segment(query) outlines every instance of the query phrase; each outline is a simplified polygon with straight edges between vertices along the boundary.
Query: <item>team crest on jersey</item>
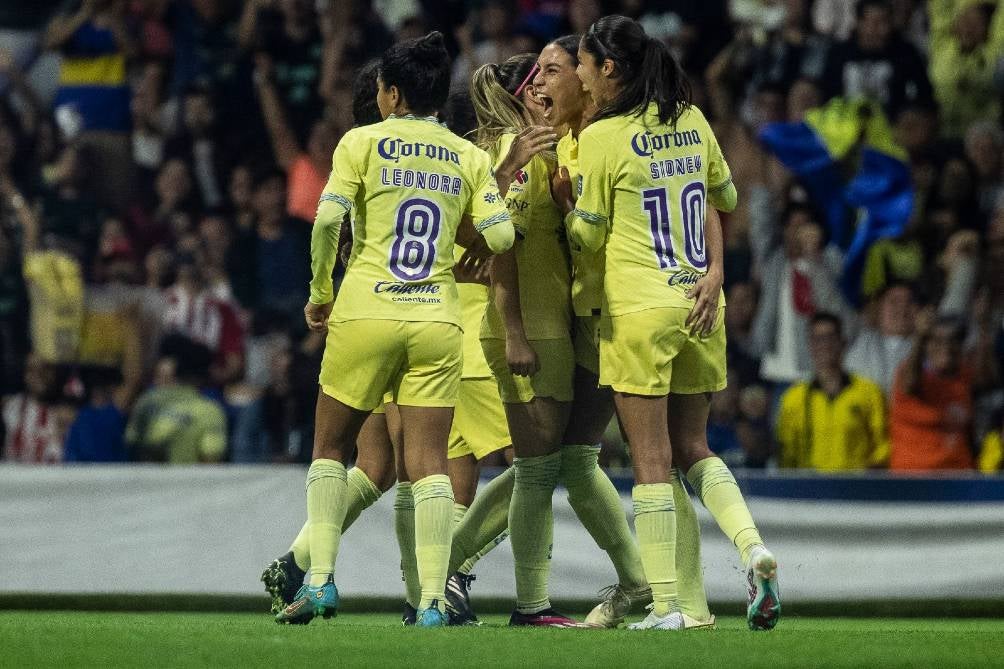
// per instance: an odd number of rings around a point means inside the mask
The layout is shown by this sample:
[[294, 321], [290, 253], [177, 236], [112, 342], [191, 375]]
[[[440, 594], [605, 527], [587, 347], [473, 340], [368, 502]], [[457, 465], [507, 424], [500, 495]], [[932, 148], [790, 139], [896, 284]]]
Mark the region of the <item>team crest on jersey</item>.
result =
[[499, 194], [492, 192], [488, 192], [484, 194], [484, 198], [485, 202], [489, 204], [493, 204], [497, 202], [500, 198]]

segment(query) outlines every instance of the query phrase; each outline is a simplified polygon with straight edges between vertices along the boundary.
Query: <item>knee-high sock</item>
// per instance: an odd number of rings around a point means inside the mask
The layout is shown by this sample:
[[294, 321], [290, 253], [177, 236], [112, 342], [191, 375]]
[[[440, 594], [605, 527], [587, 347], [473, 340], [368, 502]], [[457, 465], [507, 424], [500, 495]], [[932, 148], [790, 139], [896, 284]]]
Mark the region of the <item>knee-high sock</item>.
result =
[[534, 613], [549, 608], [548, 583], [553, 535], [553, 522], [552, 499], [560, 468], [561, 453], [557, 452], [545, 456], [518, 458], [514, 460], [515, 479], [509, 515], [509, 523], [514, 558], [517, 601], [517, 610], [523, 613]]
[[493, 550], [511, 535], [507, 526], [505, 529], [487, 543], [479, 550], [465, 561], [457, 570], [461, 573], [467, 575], [471, 574], [477, 562]]
[[635, 485], [632, 492], [636, 528], [644, 571], [652, 590], [655, 615], [664, 616], [678, 609], [678, 602], [675, 549], [676, 537], [676, 520], [672, 485], [668, 483]]
[[431, 475], [414, 482], [412, 487], [415, 507], [415, 549], [418, 573], [421, 586], [421, 600], [418, 609], [429, 608], [435, 602], [441, 610], [445, 610], [445, 590], [453, 524], [453, 514], [454, 498], [449, 476], [445, 475]]
[[289, 551], [293, 554], [296, 565], [305, 572], [309, 570], [310, 564], [309, 522], [305, 521], [298, 534], [291, 545]]
[[[516, 471], [511, 467], [481, 488], [474, 501], [462, 520], [455, 528], [452, 542], [449, 573], [452, 574], [466, 566], [469, 561], [479, 559], [479, 553], [489, 547], [494, 548], [496, 539], [508, 530], [510, 502], [512, 497]], [[474, 567], [472, 562], [468, 567]]]
[[453, 508], [453, 519], [454, 527], [459, 526], [468, 511], [468, 507], [454, 501]]
[[739, 488], [732, 473], [719, 457], [708, 457], [693, 465], [687, 475], [688, 479], [704, 505], [715, 519], [721, 529], [737, 548], [744, 566], [748, 561], [753, 547], [763, 543]]
[[328, 459], [317, 459], [311, 465], [308, 471], [306, 488], [307, 496], [307, 509], [310, 543], [310, 559], [311, 565], [310, 586], [322, 586], [333, 573], [341, 534], [345, 511], [346, 483], [346, 472], [342, 463]]
[[405, 583], [407, 604], [417, 609], [421, 601], [421, 588], [416, 559], [415, 510], [412, 486], [411, 482], [399, 482], [397, 487], [394, 505], [395, 513], [395, 529], [401, 556], [401, 562], [402, 578]]
[[681, 612], [697, 620], [703, 621], [710, 618], [703, 578], [700, 547], [700, 529], [696, 513], [687, 490], [681, 481], [679, 469], [673, 468], [671, 476], [676, 514], [676, 567], [678, 579], [678, 599]]
[[[355, 522], [361, 512], [377, 501], [382, 494], [380, 490], [360, 468], [354, 467], [347, 473], [347, 487], [346, 510], [342, 528], [342, 534]], [[310, 567], [310, 560], [309, 523], [305, 522], [289, 549], [293, 554], [296, 565], [306, 572]]]
[[616, 570], [620, 584], [626, 589], [635, 590], [647, 587], [637, 544], [632, 535], [621, 502], [620, 496], [607, 475], [598, 465], [599, 448], [587, 445], [571, 445], [562, 447], [560, 479], [568, 491], [568, 501], [580, 521], [602, 550], [607, 552]]
[[362, 512], [376, 502], [383, 493], [371, 480], [364, 471], [354, 466], [348, 473], [347, 480], [347, 499], [345, 520], [343, 524], [343, 533], [353, 524]]

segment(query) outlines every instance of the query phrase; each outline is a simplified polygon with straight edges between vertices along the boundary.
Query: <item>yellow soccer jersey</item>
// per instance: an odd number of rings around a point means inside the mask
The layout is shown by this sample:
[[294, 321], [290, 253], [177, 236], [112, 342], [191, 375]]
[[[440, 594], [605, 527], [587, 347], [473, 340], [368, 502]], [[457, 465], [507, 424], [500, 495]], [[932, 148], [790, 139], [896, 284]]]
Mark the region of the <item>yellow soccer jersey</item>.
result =
[[[506, 204], [511, 214], [516, 231], [522, 238], [516, 249], [521, 308], [525, 332], [529, 339], [549, 339], [569, 336], [571, 319], [570, 269], [564, 224], [560, 212], [550, 195], [550, 177], [553, 166], [538, 154], [522, 171], [518, 172], [506, 195]], [[481, 336], [485, 338], [505, 338], [505, 329], [500, 315], [493, 303], [487, 311]], [[507, 155], [515, 135], [507, 132], [500, 140], [498, 163]]]
[[580, 192], [569, 227], [574, 240], [593, 250], [606, 243], [604, 293], [610, 314], [618, 315], [656, 307], [693, 305], [684, 294], [707, 271], [708, 261], [705, 234], [706, 201], [721, 211], [732, 211], [736, 204], [736, 191], [719, 145], [701, 110], [692, 106], [682, 113], [674, 128], [659, 123], [654, 103], [644, 115], [604, 118], [588, 126], [579, 136]]
[[[572, 279], [571, 290], [573, 309], [576, 316], [584, 317], [598, 315], [602, 302], [604, 262], [604, 250], [592, 251], [568, 238], [572, 267]], [[580, 175], [578, 159], [578, 140], [570, 131], [558, 141], [556, 149], [558, 165], [567, 169], [573, 188], [577, 190]]]
[[348, 131], [334, 150], [332, 173], [321, 196], [311, 242], [312, 273], [310, 302], [324, 304], [332, 300], [331, 274], [335, 263], [340, 225], [346, 212], [356, 210], [352, 254], [330, 318], [334, 322], [362, 319], [461, 323], [460, 304], [452, 271], [455, 233], [463, 214], [469, 214], [494, 251], [505, 250], [512, 242], [512, 222], [495, 184], [489, 155], [439, 124], [435, 118], [391, 117], [382, 122]]
[[[492, 372], [486, 360], [480, 341], [479, 333], [489, 299], [489, 287], [474, 283], [457, 283], [457, 289], [460, 298], [463, 334], [463, 369], [462, 378], [467, 379], [492, 378]], [[455, 260], [459, 261], [464, 252], [463, 246], [455, 245], [454, 250]]]

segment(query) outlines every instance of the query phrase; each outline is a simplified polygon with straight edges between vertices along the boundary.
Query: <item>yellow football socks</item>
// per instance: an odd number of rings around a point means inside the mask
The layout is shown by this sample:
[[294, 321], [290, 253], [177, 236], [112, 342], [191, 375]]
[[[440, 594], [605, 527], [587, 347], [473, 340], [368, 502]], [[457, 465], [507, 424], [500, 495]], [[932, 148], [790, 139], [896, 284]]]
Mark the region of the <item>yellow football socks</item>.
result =
[[323, 585], [333, 573], [345, 514], [346, 482], [346, 470], [342, 463], [328, 459], [318, 459], [313, 461], [308, 471], [306, 487], [311, 570], [309, 584], [315, 587]]
[[644, 571], [652, 590], [654, 613], [659, 616], [665, 616], [678, 608], [676, 564], [676, 519], [673, 489], [669, 483], [635, 485], [632, 492], [636, 529]]
[[348, 472], [347, 481], [347, 498], [345, 518], [342, 529], [343, 533], [352, 525], [363, 511], [373, 505], [383, 493], [371, 480], [365, 472], [358, 467], [354, 467]]
[[514, 460], [515, 479], [509, 515], [509, 523], [515, 567], [517, 609], [520, 613], [531, 614], [550, 608], [548, 592], [548, 583], [553, 535], [553, 521], [552, 498], [560, 470], [561, 452], [556, 452], [545, 456], [518, 458]]
[[507, 532], [509, 520], [509, 511], [515, 478], [515, 470], [512, 466], [481, 488], [463, 519], [456, 527], [453, 535], [449, 569], [450, 574], [468, 569], [467, 573], [480, 556], [486, 553], [497, 544], [498, 536]]
[[411, 482], [398, 482], [394, 504], [395, 514], [395, 528], [401, 556], [401, 570], [406, 589], [406, 603], [417, 609], [421, 600], [421, 588], [417, 566], [415, 548], [416, 544], [415, 527], [415, 506]]
[[708, 457], [693, 465], [687, 475], [688, 479], [704, 505], [712, 515], [725, 535], [732, 541], [739, 551], [743, 565], [747, 564], [751, 552], [754, 547], [763, 543], [739, 488], [733, 475], [723, 461], [717, 457]]
[[458, 526], [461, 522], [465, 516], [468, 510], [468, 507], [454, 501], [453, 508], [453, 518], [454, 526]]
[[[378, 500], [382, 493], [363, 471], [357, 467], [353, 467], [347, 474], [347, 491], [345, 516], [341, 531], [342, 535], [351, 526], [362, 512]], [[305, 522], [289, 549], [293, 554], [296, 565], [305, 572], [310, 568], [309, 522]]]
[[415, 552], [421, 590], [421, 600], [417, 608], [421, 610], [432, 606], [435, 601], [441, 610], [445, 611], [445, 591], [453, 525], [454, 498], [451, 482], [446, 474], [428, 476], [413, 483], [414, 511]]
[[309, 528], [309, 522], [305, 522], [290, 547], [289, 552], [293, 553], [294, 560], [297, 566], [305, 572], [310, 569]]
[[696, 513], [688, 492], [681, 481], [679, 469], [673, 468], [670, 473], [676, 512], [676, 568], [678, 580], [678, 599], [681, 612], [699, 621], [707, 621], [710, 616], [703, 580], [700, 546], [700, 529]]
[[615, 568], [621, 586], [629, 590], [636, 590], [647, 586], [637, 544], [631, 534], [620, 496], [607, 475], [598, 466], [599, 447], [587, 445], [569, 445], [562, 448], [560, 480], [567, 490], [569, 503], [581, 522], [600, 548], [607, 552]]

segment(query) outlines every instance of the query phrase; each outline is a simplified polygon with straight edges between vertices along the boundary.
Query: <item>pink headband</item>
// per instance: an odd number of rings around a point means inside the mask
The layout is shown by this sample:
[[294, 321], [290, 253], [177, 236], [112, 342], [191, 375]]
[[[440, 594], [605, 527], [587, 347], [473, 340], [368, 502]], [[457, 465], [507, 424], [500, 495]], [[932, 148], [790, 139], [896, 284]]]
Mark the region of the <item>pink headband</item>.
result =
[[534, 64], [526, 77], [516, 90], [513, 96], [518, 98], [524, 89], [532, 79], [539, 69], [538, 64], [534, 62]]

